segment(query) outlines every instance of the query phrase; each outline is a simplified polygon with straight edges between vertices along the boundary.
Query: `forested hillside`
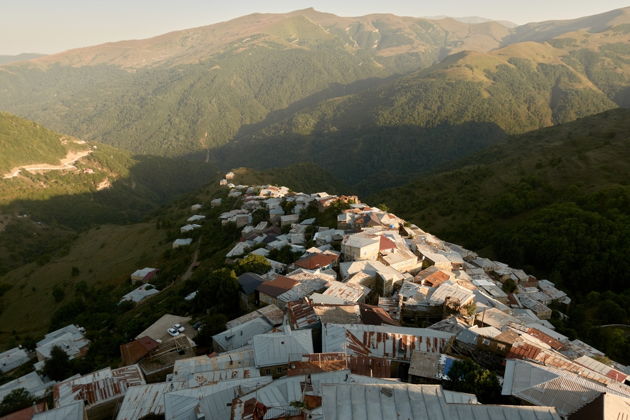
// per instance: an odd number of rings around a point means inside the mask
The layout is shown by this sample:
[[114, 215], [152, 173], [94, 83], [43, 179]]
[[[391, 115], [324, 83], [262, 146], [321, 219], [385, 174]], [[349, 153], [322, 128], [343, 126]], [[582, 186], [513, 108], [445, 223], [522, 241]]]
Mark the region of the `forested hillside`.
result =
[[[468, 158], [449, 171], [421, 178], [405, 186], [374, 195], [369, 201], [387, 204], [394, 212], [443, 238], [466, 246], [556, 282], [575, 297], [573, 325], [563, 326], [595, 341], [614, 331], [591, 329], [592, 326], [629, 319], [627, 309], [630, 295], [624, 266], [630, 247], [630, 110], [617, 109], [570, 123], [513, 137], [481, 154]], [[609, 337], [611, 350], [614, 355], [614, 337]]]
[[[44, 258], [51, 252], [59, 251], [65, 242], [78, 231], [105, 223], [128, 223], [144, 220], [158, 208], [184, 193], [196, 190], [216, 178], [216, 169], [211, 165], [200, 162], [188, 162], [184, 164], [178, 159], [148, 156], [135, 156], [130, 153], [105, 144], [86, 142], [56, 133], [37, 124], [5, 113], [0, 113], [0, 273], [29, 261]], [[80, 151], [79, 158], [65, 165], [58, 165], [61, 158], [74, 151]], [[26, 169], [11, 171], [16, 166]]]
[[286, 108], [298, 101], [318, 100], [354, 90], [353, 82], [390, 76], [429, 66], [451, 52], [469, 48], [484, 51], [498, 46], [509, 29], [497, 23], [467, 24], [448, 19], [436, 21], [387, 15], [374, 15], [356, 18], [343, 18], [309, 9], [286, 14], [257, 14], [214, 25], [176, 32], [145, 40], [115, 43], [80, 49], [0, 68], [0, 108], [38, 121], [52, 128], [89, 140], [96, 140], [137, 152], [165, 155], [178, 155], [223, 144], [229, 141], [242, 126], [262, 121], [270, 112]]
[[480, 150], [502, 139], [503, 133], [516, 134], [570, 121], [629, 104], [630, 64], [630, 32], [622, 22], [630, 22], [630, 13], [625, 9], [585, 20], [552, 23], [544, 26], [545, 30], [555, 25], [565, 31], [546, 42], [522, 42], [487, 52], [462, 52], [451, 55], [433, 66], [375, 84], [357, 93], [348, 93], [314, 104], [297, 104], [290, 113], [271, 116], [253, 128], [242, 129], [236, 139], [214, 153], [218, 165], [228, 167], [242, 165], [260, 168], [276, 167], [304, 161], [313, 162], [354, 186], [361, 192], [374, 192], [381, 188], [399, 184], [404, 177], [433, 170], [450, 161]]
[[265, 169], [310, 161], [360, 192], [371, 192], [403, 183], [409, 175], [427, 172], [500, 141], [506, 132], [514, 135], [630, 104], [629, 80], [630, 76], [630, 8], [581, 19], [542, 23], [509, 28], [496, 22], [464, 23], [451, 19], [432, 20], [384, 15], [341, 17], [308, 9], [286, 14], [257, 14], [214, 25], [175, 32], [144, 40], [119, 42], [75, 50], [0, 67], [0, 107], [32, 118], [62, 132], [140, 153], [167, 156], [184, 155], [191, 160], [211, 161], [224, 169], [243, 166]]

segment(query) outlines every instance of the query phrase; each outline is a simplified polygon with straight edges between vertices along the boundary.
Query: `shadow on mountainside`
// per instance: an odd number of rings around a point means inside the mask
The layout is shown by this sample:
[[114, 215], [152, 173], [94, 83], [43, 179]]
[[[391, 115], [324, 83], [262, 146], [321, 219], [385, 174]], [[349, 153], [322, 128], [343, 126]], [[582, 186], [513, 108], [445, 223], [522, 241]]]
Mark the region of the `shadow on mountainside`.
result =
[[101, 224], [124, 224], [140, 222], [154, 216], [157, 208], [174, 201], [184, 194], [196, 191], [208, 183], [218, 179], [216, 168], [211, 165], [195, 162], [184, 162], [180, 160], [151, 156], [135, 156], [136, 164], [130, 167], [127, 176], [112, 181], [108, 188], [94, 191], [95, 175], [78, 172], [51, 172], [39, 175], [29, 174], [0, 182], [0, 193], [26, 197], [13, 200], [0, 206], [0, 213], [6, 221], [0, 230], [0, 273], [29, 262], [39, 259], [56, 252], [79, 231]]
[[211, 151], [211, 158], [218, 167], [225, 170], [243, 166], [257, 169], [265, 169], [290, 166], [299, 163], [313, 163], [338, 178], [343, 184], [349, 185], [354, 192], [366, 194], [408, 182], [410, 177], [429, 172], [495, 144], [507, 138], [505, 132], [495, 124], [470, 122], [459, 125], [445, 124], [429, 128], [414, 126], [381, 127], [375, 126], [356, 129], [341, 129], [337, 131], [315, 132], [311, 135], [289, 134], [263, 138], [239, 137], [221, 148]]

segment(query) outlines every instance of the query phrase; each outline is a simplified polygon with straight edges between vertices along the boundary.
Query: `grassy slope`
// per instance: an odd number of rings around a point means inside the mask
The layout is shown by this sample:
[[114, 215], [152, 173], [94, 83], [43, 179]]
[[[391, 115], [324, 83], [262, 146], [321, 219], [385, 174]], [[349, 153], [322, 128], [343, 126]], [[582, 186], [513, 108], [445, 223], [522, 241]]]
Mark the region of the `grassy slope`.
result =
[[65, 157], [70, 145], [61, 143], [62, 136], [35, 123], [4, 112], [0, 112], [0, 175], [3, 175], [11, 169], [18, 166], [39, 163], [57, 164], [61, 158]]
[[[6, 327], [0, 329], [0, 343], [5, 343], [12, 338], [12, 329], [22, 336], [29, 335], [37, 338], [48, 330], [51, 315], [61, 304], [55, 302], [51, 293], [55, 286], [61, 287], [66, 295], [65, 303], [73, 297], [75, 285], [80, 281], [84, 281], [90, 286], [119, 285], [128, 279], [129, 274], [139, 268], [153, 265], [169, 244], [164, 244], [165, 232], [155, 229], [155, 223], [142, 223], [124, 226], [107, 225], [82, 233], [72, 244], [67, 255], [56, 258], [44, 265], [31, 263], [14, 270], [1, 277], [1, 283], [13, 286], [2, 297], [2, 312], [0, 316], [0, 324]], [[72, 267], [77, 267], [80, 272], [76, 277], [71, 275]]]

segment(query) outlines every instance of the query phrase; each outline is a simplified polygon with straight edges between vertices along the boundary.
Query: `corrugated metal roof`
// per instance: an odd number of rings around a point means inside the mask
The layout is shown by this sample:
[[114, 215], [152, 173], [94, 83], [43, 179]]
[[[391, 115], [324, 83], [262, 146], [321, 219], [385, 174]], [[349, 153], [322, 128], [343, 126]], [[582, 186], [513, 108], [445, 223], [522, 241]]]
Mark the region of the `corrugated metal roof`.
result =
[[447, 283], [443, 283], [429, 296], [429, 302], [434, 305], [440, 305], [444, 303], [445, 299], [449, 297], [451, 298], [458, 299], [462, 305], [473, 299], [474, 295], [473, 292], [458, 285], [454, 284]]
[[574, 360], [575, 362], [592, 370], [600, 374], [619, 382], [623, 383], [627, 379], [628, 375], [610, 367], [590, 357], [586, 356], [582, 356]]
[[294, 329], [309, 328], [319, 323], [319, 319], [308, 300], [306, 298], [300, 301], [292, 302], [287, 303], [287, 313], [291, 327]]
[[242, 396], [237, 404], [235, 420], [245, 418], [243, 415], [245, 406], [252, 407], [252, 403], [259, 402], [269, 409], [264, 419], [276, 418], [287, 413], [296, 412], [290, 403], [295, 401], [302, 402], [306, 394], [311, 395], [322, 395], [322, 389], [325, 384], [360, 383], [383, 384], [390, 384], [395, 382], [389, 380], [352, 374], [347, 369], [333, 372], [317, 373], [309, 376], [301, 375], [281, 378], [266, 386], [252, 393]]
[[173, 380], [184, 380], [189, 375], [198, 373], [230, 369], [254, 367], [254, 353], [252, 348], [241, 351], [226, 352], [212, 357], [208, 356], [201, 356], [179, 360], [175, 361], [173, 375]]
[[273, 328], [265, 318], [257, 318], [238, 326], [213, 336], [213, 340], [217, 342], [224, 350], [235, 350], [249, 344], [254, 336], [258, 334], [263, 334], [268, 332]]
[[55, 383], [54, 381], [45, 383], [39, 375], [34, 371], [9, 382], [0, 385], [0, 401], [12, 391], [19, 388], [23, 388], [33, 395], [38, 398], [43, 397], [47, 388]]
[[555, 406], [561, 415], [565, 416], [573, 413], [596, 398], [601, 394], [606, 392], [627, 398], [630, 394], [620, 392], [567, 371], [547, 366], [543, 366], [521, 360], [507, 359], [502, 394], [515, 396], [535, 405]]
[[28, 362], [30, 358], [26, 351], [24, 349], [16, 347], [6, 351], [0, 354], [0, 371], [5, 373], [14, 369]]
[[410, 360], [414, 349], [428, 352], [441, 352], [453, 334], [436, 330], [419, 328], [410, 328], [390, 326], [352, 325], [328, 324], [323, 326], [323, 352], [345, 352], [349, 354], [380, 357], [386, 357], [391, 359]]
[[228, 419], [230, 410], [229, 404], [234, 398], [252, 391], [270, 383], [272, 381], [271, 377], [258, 377], [256, 378], [250, 378], [230, 380], [223, 381], [215, 384], [199, 387], [192, 389], [187, 389], [166, 393], [164, 396], [164, 409], [165, 419], [172, 420], [197, 420], [197, 412], [202, 412], [207, 411], [206, 415], [206, 419]]
[[56, 407], [62, 407], [73, 403], [76, 401], [84, 401], [87, 407], [100, 404], [107, 401], [124, 396], [128, 388], [146, 383], [138, 365], [131, 365], [113, 370], [108, 368], [86, 375], [56, 384], [53, 389], [53, 394], [54, 402]]
[[[493, 405], [489, 406], [477, 404], [448, 403], [440, 385], [380, 384], [332, 384], [323, 386], [323, 415], [326, 420], [369, 420], [412, 419], [450, 420], [512, 420], [516, 418], [526, 420], [561, 420], [553, 408], [542, 407], [501, 406]], [[461, 400], [470, 402], [471, 397], [463, 396]], [[448, 397], [454, 399], [453, 394]]]
[[346, 303], [357, 303], [370, 293], [370, 289], [367, 287], [359, 284], [351, 283], [345, 283], [334, 281], [329, 286], [327, 290], [323, 292], [323, 296], [329, 296], [341, 298]]
[[[260, 372], [257, 368], [251, 367], [239, 368], [201, 372], [187, 375], [185, 379], [186, 386], [189, 388], [194, 388], [202, 386], [209, 385], [223, 381], [230, 380], [253, 378], [260, 377]], [[182, 376], [178, 375], [177, 380], [181, 380]]]
[[171, 382], [167, 383], [159, 383], [137, 386], [129, 388], [126, 393], [122, 404], [116, 418], [118, 420], [137, 420], [149, 414], [164, 414], [165, 410], [164, 403], [164, 395], [169, 392], [180, 390], [184, 387], [183, 382]]
[[308, 354], [313, 352], [313, 346], [311, 330], [302, 330], [290, 331], [283, 333], [275, 333], [256, 335], [253, 339], [253, 345], [256, 367], [262, 367], [285, 364], [292, 361], [299, 361], [304, 354]]
[[230, 329], [242, 324], [253, 319], [264, 317], [270, 324], [275, 325], [279, 325], [283, 323], [284, 317], [284, 312], [279, 308], [276, 305], [270, 304], [237, 318], [227, 322], [225, 328]]
[[372, 377], [385, 378], [391, 377], [391, 361], [385, 358], [381, 358], [365, 356], [360, 356], [348, 355], [344, 353], [312, 353], [314, 354], [305, 355], [301, 361], [291, 363], [288, 372], [289, 376], [301, 375], [350, 369], [349, 370], [354, 374]]
[[277, 297], [278, 300], [284, 302], [289, 302], [299, 300], [313, 293], [313, 292], [320, 291], [327, 287], [329, 281], [322, 279], [308, 279], [300, 282], [289, 290], [282, 294]]
[[40, 413], [38, 413], [33, 416], [33, 420], [84, 420], [84, 404], [82, 401], [78, 401], [78, 402], [62, 407]]

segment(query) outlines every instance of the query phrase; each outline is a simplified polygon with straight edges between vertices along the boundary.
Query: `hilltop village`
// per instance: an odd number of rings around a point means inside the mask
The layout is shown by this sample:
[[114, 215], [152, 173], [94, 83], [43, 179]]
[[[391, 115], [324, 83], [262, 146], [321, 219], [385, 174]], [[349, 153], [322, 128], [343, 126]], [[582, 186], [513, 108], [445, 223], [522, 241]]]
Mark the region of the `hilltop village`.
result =
[[[61, 350], [71, 359], [80, 358], [91, 344], [81, 326], [71, 325], [48, 334], [36, 344], [36, 371], [0, 386], [0, 400], [21, 387], [40, 399], [51, 396], [52, 404], [38, 403], [3, 419], [228, 419], [232, 420], [295, 419], [355, 420], [370, 419], [568, 419], [575, 420], [628, 419], [630, 415], [630, 369], [609, 359], [603, 353], [585, 343], [559, 334], [551, 322], [552, 309], [561, 312], [572, 300], [552, 283], [442, 240], [387, 211], [362, 203], [358, 196], [296, 193], [285, 187], [234, 185], [232, 172], [219, 181], [227, 197], [194, 204], [172, 243], [172, 249], [195, 249], [193, 233], [203, 227], [210, 209], [222, 209], [218, 216], [222, 226], [239, 229], [240, 239], [225, 255], [225, 265], [241, 263], [265, 269], [238, 275], [241, 316], [226, 323], [225, 330], [211, 336], [212, 350], [200, 355], [194, 338], [209, 326], [183, 315], [166, 314], [120, 349], [121, 365], [54, 382], [40, 372], [48, 359]], [[142, 302], [161, 292], [150, 283], [160, 275], [160, 268], [146, 267], [130, 275], [139, 286], [122, 297], [121, 302]], [[14, 369], [30, 359], [25, 349], [16, 348], [1, 354], [2, 372]], [[199, 291], [193, 291], [185, 300], [193, 301]]]

